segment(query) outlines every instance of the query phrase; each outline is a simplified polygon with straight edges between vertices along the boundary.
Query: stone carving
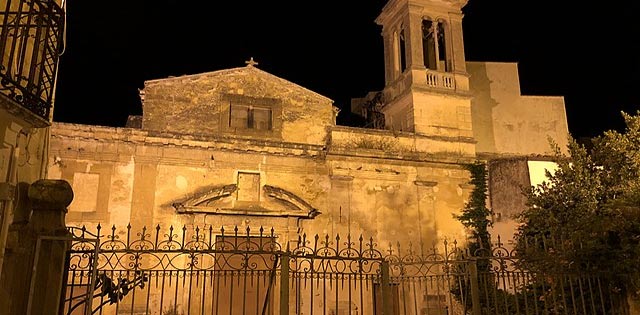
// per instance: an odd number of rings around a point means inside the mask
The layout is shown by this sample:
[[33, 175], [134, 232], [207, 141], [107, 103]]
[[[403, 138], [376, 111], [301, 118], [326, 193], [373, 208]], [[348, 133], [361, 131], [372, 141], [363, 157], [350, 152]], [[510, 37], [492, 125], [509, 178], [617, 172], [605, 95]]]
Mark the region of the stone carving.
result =
[[265, 216], [288, 217], [296, 217], [312, 219], [321, 213], [302, 198], [291, 192], [275, 186], [265, 185], [262, 188], [263, 196], [260, 200], [254, 201], [249, 201], [237, 200], [236, 195], [239, 187], [235, 184], [217, 186], [205, 192], [172, 204], [178, 213], [199, 213], [229, 215], [244, 215]]
[[231, 185], [217, 186], [210, 190], [206, 192], [187, 199], [181, 202], [176, 202], [171, 205], [179, 212], [189, 211], [186, 208], [204, 208], [208, 207], [213, 206], [216, 201], [229, 197], [233, 193], [237, 190], [237, 185], [233, 184], [229, 184]]
[[302, 212], [307, 213], [309, 218], [314, 218], [321, 213], [301, 198], [294, 194], [283, 189], [272, 186], [266, 185], [262, 188], [268, 196], [276, 199], [281, 202], [291, 206], [296, 210]]

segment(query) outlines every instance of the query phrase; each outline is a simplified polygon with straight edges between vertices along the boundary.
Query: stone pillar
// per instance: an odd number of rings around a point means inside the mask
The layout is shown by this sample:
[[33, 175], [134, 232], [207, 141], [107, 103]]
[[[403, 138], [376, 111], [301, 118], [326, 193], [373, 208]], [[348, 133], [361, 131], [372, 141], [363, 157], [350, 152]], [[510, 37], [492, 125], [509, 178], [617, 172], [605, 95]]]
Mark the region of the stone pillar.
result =
[[462, 22], [463, 17], [461, 13], [449, 13], [449, 29], [451, 41], [451, 50], [452, 62], [453, 72], [460, 74], [466, 74], [466, 61], [464, 53], [463, 31]]
[[66, 208], [71, 202], [73, 198], [73, 193], [70, 185], [65, 180], [39, 180], [30, 185], [28, 192], [28, 198], [32, 212], [28, 221], [13, 222], [9, 227], [6, 253], [0, 278], [0, 314], [57, 314], [61, 299], [61, 291], [65, 268], [65, 254], [71, 242], [65, 238], [69, 236], [65, 226], [65, 218]]
[[423, 52], [423, 42], [422, 19], [423, 21], [422, 12], [422, 8], [416, 8], [414, 12], [410, 11], [409, 17], [410, 39], [410, 47], [411, 51], [410, 56], [410, 65], [412, 69], [420, 70], [424, 70], [425, 68]]
[[382, 34], [383, 38], [384, 59], [385, 71], [385, 85], [389, 85], [395, 78], [396, 73], [395, 70], [395, 59], [394, 42], [394, 31], [392, 30], [385, 29]]

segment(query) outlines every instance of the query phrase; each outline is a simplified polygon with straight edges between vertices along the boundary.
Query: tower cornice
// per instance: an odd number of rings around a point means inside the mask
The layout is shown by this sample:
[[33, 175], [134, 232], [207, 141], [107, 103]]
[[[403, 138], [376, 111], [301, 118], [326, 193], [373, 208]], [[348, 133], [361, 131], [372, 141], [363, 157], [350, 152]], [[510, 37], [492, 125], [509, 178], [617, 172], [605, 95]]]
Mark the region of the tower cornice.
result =
[[462, 8], [468, 3], [468, 0], [389, 0], [382, 10], [380, 15], [374, 21], [379, 25], [383, 25], [399, 12], [408, 7], [408, 10], [413, 13], [418, 13], [426, 8], [431, 8], [432, 10], [450, 12], [461, 13]]

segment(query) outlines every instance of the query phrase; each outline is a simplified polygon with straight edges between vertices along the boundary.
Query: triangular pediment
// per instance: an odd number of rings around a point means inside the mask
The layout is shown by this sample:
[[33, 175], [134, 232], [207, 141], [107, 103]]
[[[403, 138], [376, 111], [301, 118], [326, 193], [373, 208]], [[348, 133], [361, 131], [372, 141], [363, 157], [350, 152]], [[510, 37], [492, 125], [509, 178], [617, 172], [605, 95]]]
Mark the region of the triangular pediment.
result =
[[[242, 67], [190, 75], [145, 81], [145, 87], [141, 92], [143, 112], [141, 130], [193, 135], [218, 136], [237, 136], [245, 138], [256, 138], [298, 143], [325, 144], [326, 128], [335, 124], [336, 111], [332, 100], [303, 87], [252, 66]], [[257, 111], [259, 119], [253, 119]]]
[[238, 188], [236, 184], [214, 186], [173, 203], [172, 205], [178, 213], [198, 213], [228, 215], [244, 215], [259, 216], [282, 217], [297, 217], [310, 219], [314, 218], [321, 213], [302, 198], [291, 192], [275, 186], [265, 185], [262, 188], [262, 198], [254, 201], [248, 201], [238, 200], [236, 192]]
[[276, 92], [281, 91], [297, 94], [306, 98], [311, 98], [321, 102], [334, 102], [327, 97], [287, 80], [279, 77], [253, 66], [247, 66], [202, 73], [145, 81], [145, 85], [181, 82], [184, 84], [198, 84], [202, 82], [214, 86], [219, 81], [230, 83], [238, 88], [237, 91], [241, 90], [243, 91], [252, 89], [247, 89], [248, 86], [255, 86], [257, 85], [267, 87], [259, 90]]

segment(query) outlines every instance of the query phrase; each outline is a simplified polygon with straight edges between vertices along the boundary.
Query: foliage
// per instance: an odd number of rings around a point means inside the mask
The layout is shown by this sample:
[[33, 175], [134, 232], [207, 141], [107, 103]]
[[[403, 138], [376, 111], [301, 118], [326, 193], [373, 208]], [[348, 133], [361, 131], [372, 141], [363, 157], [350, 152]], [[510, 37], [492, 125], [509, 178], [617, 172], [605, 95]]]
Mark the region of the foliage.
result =
[[626, 123], [626, 130], [621, 133], [611, 130], [593, 140], [593, 147], [589, 150], [570, 138], [567, 155], [562, 154], [560, 148], [554, 144], [556, 159], [558, 167], [554, 174], [547, 173], [548, 180], [541, 184], [526, 191], [528, 201], [527, 208], [518, 218], [521, 224], [516, 235], [516, 247], [523, 267], [535, 272], [557, 273], [580, 272], [598, 273], [606, 276], [610, 285], [620, 290], [634, 290], [633, 285], [640, 271], [640, 170], [640, 111], [635, 116], [622, 113]]
[[[469, 199], [462, 211], [460, 215], [453, 216], [462, 223], [471, 233], [466, 249], [460, 253], [459, 258], [470, 258], [468, 257], [462, 257], [465, 252], [474, 257], [487, 257], [491, 255], [491, 251], [490, 234], [488, 229], [491, 225], [489, 218], [492, 212], [486, 207], [487, 191], [487, 172], [485, 162], [477, 161], [473, 163], [465, 165], [471, 176], [469, 183], [474, 186]], [[471, 289], [468, 283], [463, 282], [459, 283], [455, 283], [451, 291], [454, 296], [460, 301], [465, 301], [465, 309], [471, 309]], [[485, 280], [488, 274], [490, 275], [491, 264], [488, 259], [479, 258], [476, 261], [478, 272], [478, 278], [482, 277], [481, 274], [484, 274]], [[502, 294], [501, 290], [496, 290], [494, 281], [479, 281], [480, 291], [494, 294]], [[481, 300], [481, 307], [484, 312], [490, 312], [494, 309], [490, 305], [491, 299]], [[465, 299], [461, 298], [464, 296], [468, 297]], [[464, 272], [464, 270], [459, 270], [459, 272]]]
[[468, 246], [470, 254], [474, 254], [481, 249], [490, 250], [490, 235], [488, 229], [491, 225], [489, 218], [492, 212], [486, 207], [487, 191], [487, 173], [485, 163], [477, 161], [475, 163], [464, 166], [471, 174], [470, 184], [474, 186], [469, 199], [460, 215], [453, 216], [462, 223], [465, 227], [471, 231], [471, 241]]

